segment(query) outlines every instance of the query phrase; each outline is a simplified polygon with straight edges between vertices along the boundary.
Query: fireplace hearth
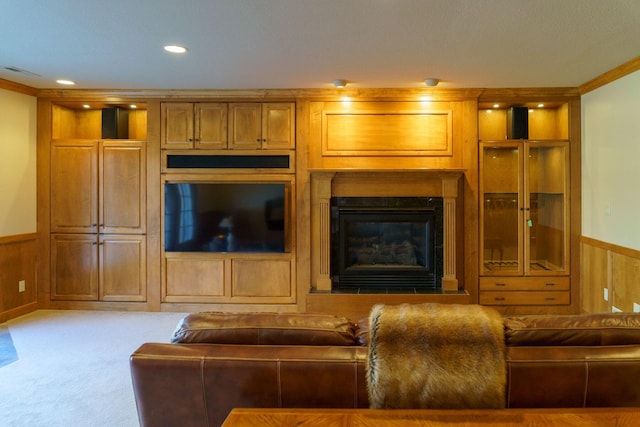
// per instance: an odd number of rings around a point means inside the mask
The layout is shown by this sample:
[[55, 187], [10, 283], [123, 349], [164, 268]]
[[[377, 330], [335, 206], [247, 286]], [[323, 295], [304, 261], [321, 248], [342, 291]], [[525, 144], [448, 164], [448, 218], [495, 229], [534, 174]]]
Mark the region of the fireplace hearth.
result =
[[439, 291], [442, 287], [443, 263], [443, 197], [331, 197], [331, 279], [333, 292], [360, 293], [419, 293]]

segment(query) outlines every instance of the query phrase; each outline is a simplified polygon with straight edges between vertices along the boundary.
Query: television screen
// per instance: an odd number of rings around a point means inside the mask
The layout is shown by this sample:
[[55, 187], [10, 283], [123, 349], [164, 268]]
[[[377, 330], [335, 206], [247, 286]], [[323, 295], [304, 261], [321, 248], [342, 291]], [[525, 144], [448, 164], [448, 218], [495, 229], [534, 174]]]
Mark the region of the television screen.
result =
[[164, 247], [166, 252], [285, 252], [285, 224], [286, 220], [285, 197], [285, 184], [279, 183], [164, 183]]

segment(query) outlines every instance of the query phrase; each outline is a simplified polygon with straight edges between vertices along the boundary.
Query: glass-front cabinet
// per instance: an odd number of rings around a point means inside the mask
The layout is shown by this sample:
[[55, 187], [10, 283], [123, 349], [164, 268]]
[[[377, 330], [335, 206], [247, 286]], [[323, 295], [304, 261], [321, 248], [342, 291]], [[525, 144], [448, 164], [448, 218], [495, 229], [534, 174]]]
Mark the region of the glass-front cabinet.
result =
[[[530, 108], [522, 120], [528, 120], [520, 134], [511, 129], [517, 126], [508, 110], [480, 110], [480, 208], [480, 303], [490, 305], [570, 305], [570, 215], [570, 143], [562, 127], [557, 131], [558, 121], [564, 116], [560, 107], [541, 113], [547, 119], [536, 122], [531, 116], [541, 112]], [[507, 121], [506, 135], [502, 135], [490, 126], [503, 120]], [[544, 123], [549, 123], [557, 128], [555, 132], [550, 132]], [[543, 130], [532, 128], [532, 124], [543, 127]], [[482, 114], [494, 115], [490, 118], [482, 118]]]
[[568, 213], [567, 193], [568, 175], [568, 142], [511, 141], [503, 143], [482, 143], [481, 171], [482, 211], [482, 275], [510, 276], [562, 274], [567, 272], [568, 231], [566, 226]]

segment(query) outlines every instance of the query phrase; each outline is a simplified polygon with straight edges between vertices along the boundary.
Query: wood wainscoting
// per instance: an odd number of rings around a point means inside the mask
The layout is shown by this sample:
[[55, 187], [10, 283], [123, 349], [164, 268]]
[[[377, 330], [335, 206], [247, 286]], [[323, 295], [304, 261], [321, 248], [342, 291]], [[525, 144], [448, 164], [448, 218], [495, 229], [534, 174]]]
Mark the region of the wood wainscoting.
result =
[[619, 246], [583, 236], [581, 240], [582, 294], [581, 308], [583, 312], [594, 313], [617, 311], [630, 312], [640, 310], [640, 283], [638, 279], [640, 275], [640, 251]]
[[[36, 233], [2, 237], [0, 239], [0, 323], [30, 312], [37, 310], [36, 261]], [[24, 290], [21, 289], [20, 281], [24, 281]]]

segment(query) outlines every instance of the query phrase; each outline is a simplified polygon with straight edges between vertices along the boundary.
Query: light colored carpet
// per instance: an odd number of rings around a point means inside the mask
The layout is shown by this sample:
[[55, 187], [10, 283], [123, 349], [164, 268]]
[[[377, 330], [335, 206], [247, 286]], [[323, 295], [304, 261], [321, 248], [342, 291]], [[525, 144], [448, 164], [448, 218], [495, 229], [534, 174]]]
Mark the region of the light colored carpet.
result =
[[18, 357], [17, 361], [0, 368], [0, 425], [9, 427], [67, 427], [71, 426], [86, 427], [110, 426], [119, 427], [139, 426], [129, 367], [129, 355], [143, 342], [168, 342], [175, 326], [186, 313], [162, 313], [40, 310], [9, 321], [5, 325], [9, 329]]

